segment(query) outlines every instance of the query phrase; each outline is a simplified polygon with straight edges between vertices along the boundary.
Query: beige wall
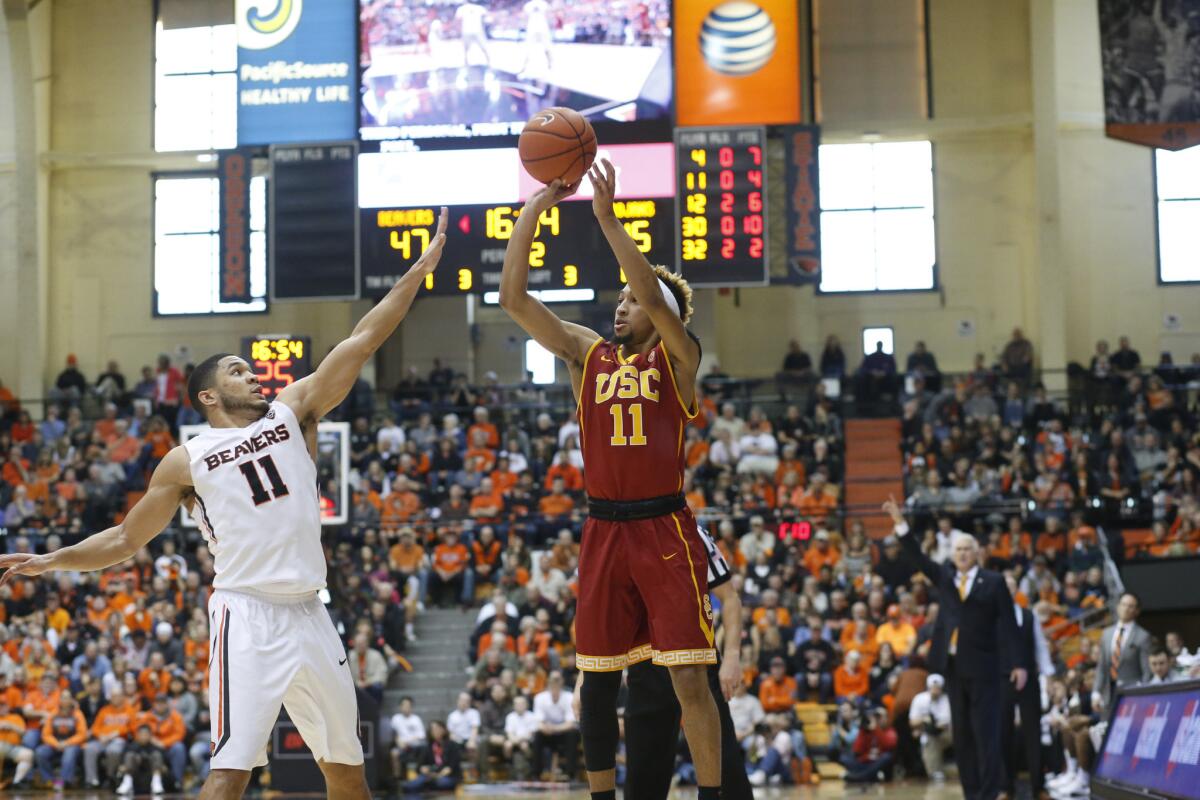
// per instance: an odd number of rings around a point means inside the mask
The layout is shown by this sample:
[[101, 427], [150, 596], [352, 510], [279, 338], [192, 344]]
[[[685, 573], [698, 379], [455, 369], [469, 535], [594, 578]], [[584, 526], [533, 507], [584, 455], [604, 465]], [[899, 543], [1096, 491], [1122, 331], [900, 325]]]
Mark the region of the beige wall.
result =
[[[696, 323], [709, 355], [731, 372], [763, 375], [776, 370], [788, 338], [798, 338], [815, 354], [826, 335], [837, 334], [853, 355], [864, 325], [895, 325], [900, 354], [924, 338], [947, 369], [966, 369], [975, 351], [995, 356], [1014, 325], [1021, 325], [1054, 365], [1087, 358], [1096, 338], [1129, 333], [1146, 360], [1169, 348], [1179, 360], [1200, 349], [1200, 288], [1157, 286], [1150, 152], [1102, 137], [1095, 0], [930, 0], [933, 121], [873, 121], [825, 120], [825, 141], [859, 141], [866, 132], [888, 139], [931, 138], [934, 142], [940, 291], [867, 296], [819, 296], [810, 288], [783, 287], [699, 293]], [[46, 267], [45, 357], [41, 377], [51, 380], [68, 352], [78, 353], [85, 372], [93, 375], [111, 355], [130, 373], [161, 351], [187, 345], [196, 354], [235, 346], [239, 336], [261, 332], [310, 332], [322, 353], [366, 307], [344, 303], [277, 305], [268, 316], [156, 319], [150, 314], [151, 172], [196, 167], [193, 156], [160, 156], [151, 152], [152, 0], [43, 0], [40, 52], [47, 60], [35, 89], [42, 102], [41, 219], [38, 258]], [[464, 299], [432, 299], [417, 303], [407, 329], [386, 349], [387, 370], [412, 362], [425, 371], [435, 355], [478, 375], [493, 368], [505, 379], [520, 376], [522, 335], [494, 309], [477, 310], [477, 348], [471, 343]], [[12, 82], [4, 41], [0, 43], [0, 280], [7, 289], [18, 269], [11, 236], [16, 200], [6, 104]], [[0, 291], [0, 342], [19, 342], [24, 334], [10, 292]], [[19, 368], [11, 347], [0, 348], [0, 380]], [[1161, 324], [1165, 311], [1182, 315], [1183, 331], [1167, 334]], [[958, 335], [960, 320], [973, 322], [973, 336]], [[1031, 36], [1031, 8], [1038, 16], [1041, 36]]]

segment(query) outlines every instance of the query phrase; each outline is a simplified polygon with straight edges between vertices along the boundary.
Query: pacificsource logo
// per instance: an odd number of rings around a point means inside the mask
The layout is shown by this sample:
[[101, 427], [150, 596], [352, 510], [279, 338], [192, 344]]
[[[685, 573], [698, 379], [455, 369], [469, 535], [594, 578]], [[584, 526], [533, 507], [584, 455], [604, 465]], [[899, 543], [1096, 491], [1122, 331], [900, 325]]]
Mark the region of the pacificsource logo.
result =
[[236, 0], [236, 14], [238, 46], [246, 49], [261, 50], [272, 48], [285, 40], [293, 33], [301, 17], [303, 0]]
[[769, 15], [755, 3], [742, 0], [733, 0], [715, 7], [704, 20], [700, 35], [701, 50], [706, 63], [713, 69], [723, 74], [734, 76], [743, 76], [755, 72], [766, 64], [774, 53], [776, 41], [775, 26]]

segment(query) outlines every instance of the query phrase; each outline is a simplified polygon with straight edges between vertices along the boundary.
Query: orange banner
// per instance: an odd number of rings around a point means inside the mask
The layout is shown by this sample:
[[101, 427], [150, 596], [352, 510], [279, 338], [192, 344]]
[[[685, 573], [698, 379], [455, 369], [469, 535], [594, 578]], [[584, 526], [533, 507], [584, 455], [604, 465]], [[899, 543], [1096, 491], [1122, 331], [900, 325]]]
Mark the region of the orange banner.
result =
[[793, 124], [801, 121], [800, 23], [797, 0], [690, 0], [675, 3], [675, 53], [678, 126], [761, 124]]

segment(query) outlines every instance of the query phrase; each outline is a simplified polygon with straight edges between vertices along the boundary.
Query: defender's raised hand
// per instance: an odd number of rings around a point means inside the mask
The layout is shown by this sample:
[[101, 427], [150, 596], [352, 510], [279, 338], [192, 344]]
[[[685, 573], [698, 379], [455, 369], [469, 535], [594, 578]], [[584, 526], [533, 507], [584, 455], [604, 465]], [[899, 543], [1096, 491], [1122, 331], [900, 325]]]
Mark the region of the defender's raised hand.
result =
[[544, 186], [528, 198], [526, 202], [526, 208], [535, 211], [539, 214], [555, 205], [559, 202], [575, 194], [579, 188], [580, 182], [566, 184], [560, 179], [556, 179], [550, 183]]
[[48, 560], [43, 556], [26, 553], [15, 553], [13, 554], [0, 555], [0, 568], [5, 570], [0, 579], [0, 587], [7, 585], [14, 576], [21, 575], [33, 577], [42, 574], [50, 569]]
[[446, 230], [448, 222], [448, 211], [447, 207], [441, 207], [436, 233], [428, 246], [412, 267], [422, 275], [433, 273], [439, 263], [446, 239]]
[[593, 164], [588, 173], [588, 177], [593, 189], [593, 210], [596, 217], [602, 219], [614, 216], [613, 205], [616, 189], [616, 169], [608, 159], [602, 159], [598, 162]]

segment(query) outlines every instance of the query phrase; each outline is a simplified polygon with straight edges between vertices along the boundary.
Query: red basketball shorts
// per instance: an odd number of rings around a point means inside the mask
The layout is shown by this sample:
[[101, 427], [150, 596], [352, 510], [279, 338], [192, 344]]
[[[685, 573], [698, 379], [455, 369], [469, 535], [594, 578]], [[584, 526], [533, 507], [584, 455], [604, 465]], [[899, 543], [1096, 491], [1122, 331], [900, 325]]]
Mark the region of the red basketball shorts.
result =
[[712, 611], [708, 595], [706, 551], [689, 510], [644, 520], [615, 522], [589, 518], [583, 530], [579, 563], [579, 593], [576, 621], [577, 666], [584, 671], [615, 671], [647, 659], [664, 666], [716, 663]]

